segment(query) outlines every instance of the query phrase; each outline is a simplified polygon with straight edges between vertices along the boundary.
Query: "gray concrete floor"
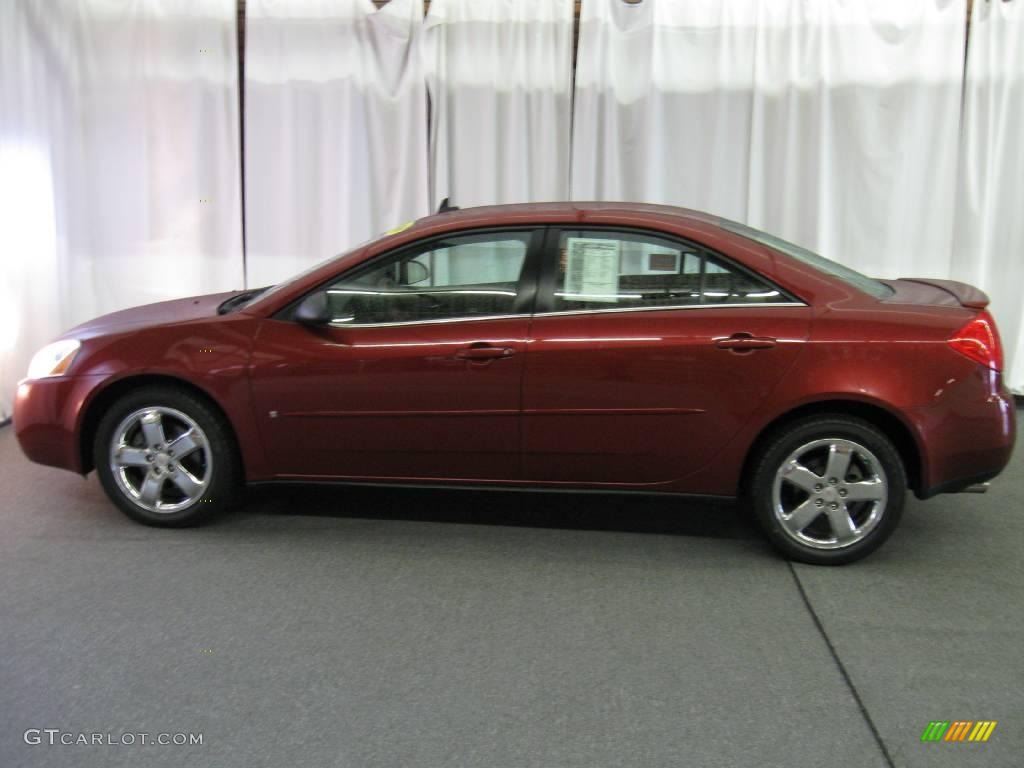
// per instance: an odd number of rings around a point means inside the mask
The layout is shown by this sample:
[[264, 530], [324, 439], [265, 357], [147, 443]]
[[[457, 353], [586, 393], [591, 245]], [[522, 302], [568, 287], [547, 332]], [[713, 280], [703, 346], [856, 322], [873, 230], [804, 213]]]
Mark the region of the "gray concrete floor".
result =
[[[776, 556], [732, 506], [618, 497], [320, 488], [254, 489], [244, 510], [200, 530], [164, 531], [134, 525], [107, 503], [96, 481], [27, 463], [6, 427], [0, 441], [0, 766], [314, 766], [480, 768], [540, 766], [1021, 766], [1024, 753], [1024, 541], [1022, 451], [987, 496], [947, 496], [925, 503], [911, 500], [901, 528], [884, 548], [862, 564], [837, 569], [791, 566]], [[29, 746], [22, 736], [31, 727], [73, 733], [203, 733], [202, 746]], [[920, 743], [921, 732], [934, 720], [998, 720], [988, 744]]]

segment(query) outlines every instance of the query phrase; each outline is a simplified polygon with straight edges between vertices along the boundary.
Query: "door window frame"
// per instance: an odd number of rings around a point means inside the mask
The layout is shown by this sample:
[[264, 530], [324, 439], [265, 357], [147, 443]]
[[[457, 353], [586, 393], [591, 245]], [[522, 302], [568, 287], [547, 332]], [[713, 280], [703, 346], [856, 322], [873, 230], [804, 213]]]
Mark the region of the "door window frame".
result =
[[411, 242], [383, 252], [333, 275], [307, 291], [274, 314], [273, 319], [295, 323], [293, 315], [298, 306], [309, 296], [343, 279], [354, 279], [381, 266], [382, 262], [401, 259], [407, 256], [411, 258], [428, 252], [438, 243], [455, 237], [510, 233], [530, 233], [519, 280], [516, 286], [516, 297], [512, 312], [506, 314], [450, 317], [363, 324], [332, 325], [328, 327], [339, 329], [352, 329], [491, 320], [531, 317], [534, 312], [545, 254], [549, 227], [545, 225], [528, 225], [517, 225], [475, 227], [444, 232]]
[[[575, 222], [571, 225], [561, 224], [548, 226], [544, 242], [544, 257], [536, 292], [533, 314], [539, 317], [627, 312], [640, 312], [771, 307], [804, 307], [809, 305], [790, 291], [781, 287], [771, 279], [725, 255], [702, 244], [671, 233], [640, 227]], [[559, 247], [563, 233], [580, 232], [602, 232], [650, 237], [676, 244], [681, 248], [696, 250], [705, 258], [710, 257], [726, 268], [764, 283], [770, 288], [778, 291], [782, 299], [776, 302], [743, 302], [729, 303], [662, 305], [596, 308], [561, 310], [554, 310], [555, 293], [558, 289]]]

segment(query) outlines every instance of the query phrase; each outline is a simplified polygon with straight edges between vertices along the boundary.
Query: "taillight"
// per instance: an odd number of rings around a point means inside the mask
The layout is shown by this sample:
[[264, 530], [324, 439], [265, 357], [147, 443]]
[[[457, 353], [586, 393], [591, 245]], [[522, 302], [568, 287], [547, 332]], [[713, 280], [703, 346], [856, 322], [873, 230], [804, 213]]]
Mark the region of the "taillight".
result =
[[1003, 366], [1003, 356], [1001, 344], [994, 320], [987, 311], [982, 311], [954, 334], [948, 341], [949, 346], [966, 357], [972, 360], [1000, 372]]

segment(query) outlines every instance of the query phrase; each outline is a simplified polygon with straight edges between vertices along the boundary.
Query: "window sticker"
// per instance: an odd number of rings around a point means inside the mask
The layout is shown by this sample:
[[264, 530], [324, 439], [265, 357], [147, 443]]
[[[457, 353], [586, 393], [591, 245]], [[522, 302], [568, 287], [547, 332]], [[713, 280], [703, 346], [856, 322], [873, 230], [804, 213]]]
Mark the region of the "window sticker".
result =
[[568, 237], [567, 242], [567, 261], [565, 275], [564, 298], [568, 300], [615, 303], [619, 298], [619, 278], [621, 241], [613, 239], [581, 238]]

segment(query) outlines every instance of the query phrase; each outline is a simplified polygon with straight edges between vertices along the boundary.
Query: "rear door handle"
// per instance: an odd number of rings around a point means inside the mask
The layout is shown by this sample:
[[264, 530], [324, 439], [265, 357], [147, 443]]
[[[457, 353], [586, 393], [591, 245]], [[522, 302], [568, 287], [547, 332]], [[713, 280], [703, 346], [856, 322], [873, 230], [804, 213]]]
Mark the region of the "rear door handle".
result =
[[777, 343], [777, 339], [769, 337], [760, 337], [744, 332], [738, 332], [727, 338], [722, 338], [715, 341], [716, 347], [741, 353], [763, 349], [767, 349], [775, 347]]
[[475, 360], [490, 360], [508, 357], [514, 354], [515, 350], [509, 347], [496, 347], [485, 344], [475, 344], [469, 347], [461, 349], [456, 352], [455, 356], [460, 359]]

